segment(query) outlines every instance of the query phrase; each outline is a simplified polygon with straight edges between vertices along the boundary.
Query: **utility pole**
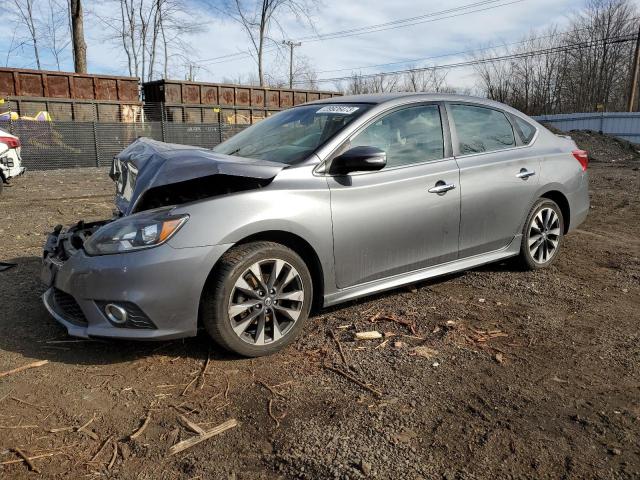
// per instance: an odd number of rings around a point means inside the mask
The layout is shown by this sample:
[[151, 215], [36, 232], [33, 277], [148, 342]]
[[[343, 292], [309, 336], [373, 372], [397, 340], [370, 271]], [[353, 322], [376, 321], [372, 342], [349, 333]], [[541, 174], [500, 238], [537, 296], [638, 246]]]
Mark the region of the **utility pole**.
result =
[[628, 112], [632, 112], [634, 108], [636, 102], [636, 98], [638, 90], [638, 83], [640, 75], [640, 25], [637, 36], [633, 63], [631, 75], [631, 82], [627, 108]]
[[296, 42], [298, 43], [288, 40], [290, 41], [283, 41], [283, 45], [287, 45], [291, 48], [290, 49], [289, 82], [289, 88], [293, 88], [293, 53], [294, 47], [298, 47], [301, 46], [301, 42]]

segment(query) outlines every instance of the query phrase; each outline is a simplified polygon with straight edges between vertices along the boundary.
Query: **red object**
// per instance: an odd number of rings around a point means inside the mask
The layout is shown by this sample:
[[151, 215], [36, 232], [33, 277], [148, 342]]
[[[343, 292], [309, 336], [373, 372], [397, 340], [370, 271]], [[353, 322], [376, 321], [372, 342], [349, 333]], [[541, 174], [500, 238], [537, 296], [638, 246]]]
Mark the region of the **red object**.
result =
[[0, 143], [3, 143], [7, 145], [10, 149], [17, 148], [21, 146], [20, 140], [18, 138], [8, 137], [4, 137], [0, 136]]
[[573, 150], [572, 153], [573, 155], [578, 161], [581, 165], [583, 171], [586, 171], [588, 166], [589, 160], [587, 151], [583, 150]]

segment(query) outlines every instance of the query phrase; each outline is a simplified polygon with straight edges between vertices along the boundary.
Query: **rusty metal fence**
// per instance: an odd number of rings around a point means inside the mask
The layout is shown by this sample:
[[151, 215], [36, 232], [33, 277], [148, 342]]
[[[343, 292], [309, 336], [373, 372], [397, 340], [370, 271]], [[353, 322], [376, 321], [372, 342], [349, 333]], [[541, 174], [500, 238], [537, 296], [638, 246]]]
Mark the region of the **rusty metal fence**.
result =
[[[169, 121], [164, 115], [154, 116], [146, 112], [134, 122], [110, 122], [93, 121], [89, 122], [67, 121], [40, 121], [16, 119], [0, 120], [0, 129], [7, 131], [19, 137], [22, 145], [22, 164], [31, 170], [46, 170], [62, 168], [91, 167], [108, 167], [114, 156], [139, 137], [146, 137], [166, 142], [211, 148], [249, 126], [245, 124], [215, 123], [186, 123]], [[150, 104], [149, 108], [159, 108]], [[148, 121], [150, 117], [158, 119]]]

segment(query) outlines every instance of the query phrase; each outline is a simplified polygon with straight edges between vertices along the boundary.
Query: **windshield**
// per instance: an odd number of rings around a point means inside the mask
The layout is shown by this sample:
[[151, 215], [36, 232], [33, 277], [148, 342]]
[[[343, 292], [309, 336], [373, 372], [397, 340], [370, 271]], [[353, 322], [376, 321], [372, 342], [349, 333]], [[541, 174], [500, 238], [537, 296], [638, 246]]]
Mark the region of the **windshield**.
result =
[[337, 103], [335, 104], [320, 104], [301, 106], [280, 112], [246, 129], [224, 142], [213, 148], [214, 152], [230, 155], [267, 160], [288, 164], [294, 164], [306, 158], [320, 146], [372, 106], [368, 104], [357, 104]]

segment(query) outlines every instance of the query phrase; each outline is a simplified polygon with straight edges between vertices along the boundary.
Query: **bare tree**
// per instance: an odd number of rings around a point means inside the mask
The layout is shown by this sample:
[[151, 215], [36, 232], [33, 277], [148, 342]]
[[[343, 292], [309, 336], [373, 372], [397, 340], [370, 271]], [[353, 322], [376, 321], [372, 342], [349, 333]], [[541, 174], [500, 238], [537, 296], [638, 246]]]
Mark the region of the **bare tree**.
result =
[[37, 67], [39, 70], [41, 67], [40, 56], [38, 46], [38, 34], [36, 26], [36, 22], [34, 12], [34, 0], [13, 0], [13, 5], [18, 22], [28, 30], [30, 42], [33, 48], [35, 58]]
[[572, 18], [567, 28], [561, 31], [556, 27], [528, 36], [517, 47], [496, 49], [491, 53], [475, 57], [479, 61], [474, 67], [478, 76], [480, 89], [490, 98], [507, 103], [530, 114], [581, 112], [623, 109], [627, 91], [637, 23], [637, 9], [627, 0], [587, 0], [584, 8]]
[[161, 71], [165, 78], [170, 74], [172, 60], [177, 59], [176, 63], [188, 70], [187, 76], [195, 76], [197, 69], [188, 67], [193, 63], [190, 59], [190, 48], [184, 37], [202, 30], [202, 26], [195, 20], [196, 16], [190, 11], [182, 0], [110, 0], [117, 4], [119, 16], [101, 19], [109, 29], [107, 40], [119, 44], [125, 54], [127, 67], [130, 75], [139, 76], [145, 81], [155, 79]]
[[351, 94], [381, 93], [390, 92], [455, 92], [452, 88], [447, 85], [446, 80], [447, 73], [443, 70], [432, 67], [418, 67], [414, 66], [403, 73], [386, 73], [371, 75], [353, 74], [346, 84], [336, 84], [337, 88]]
[[84, 20], [82, 4], [82, 0], [70, 0], [70, 11], [74, 59], [74, 67], [76, 73], [87, 73], [87, 58], [86, 54], [87, 48], [84, 36]]
[[441, 92], [446, 86], [446, 80], [447, 72], [443, 70], [439, 70], [435, 68], [419, 68], [412, 66], [409, 71], [402, 76], [402, 91], [413, 92]]
[[[57, 70], [61, 69], [62, 54], [70, 44], [69, 27], [66, 5], [59, 0], [48, 0], [46, 14], [43, 19], [44, 45], [54, 59]], [[85, 66], [84, 73], [86, 73], [86, 57], [85, 60]], [[75, 72], [80, 72], [77, 68]]]
[[251, 43], [250, 53], [256, 62], [258, 71], [259, 85], [265, 86], [264, 54], [265, 48], [269, 42], [278, 45], [270, 36], [273, 24], [275, 24], [286, 37], [280, 24], [281, 16], [292, 15], [298, 20], [307, 23], [313, 27], [311, 23], [312, 15], [318, 4], [318, 0], [223, 0], [221, 7], [214, 6], [214, 8], [240, 24], [247, 35]]

